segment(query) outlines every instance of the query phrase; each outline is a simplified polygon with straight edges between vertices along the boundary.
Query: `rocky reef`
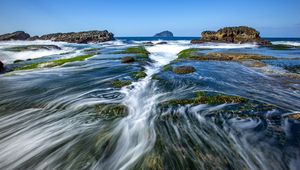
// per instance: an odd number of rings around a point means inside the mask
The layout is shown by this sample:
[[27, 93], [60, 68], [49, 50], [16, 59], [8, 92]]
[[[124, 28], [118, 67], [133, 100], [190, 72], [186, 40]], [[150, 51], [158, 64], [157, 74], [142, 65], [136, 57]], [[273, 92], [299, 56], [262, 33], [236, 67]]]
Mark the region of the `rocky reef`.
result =
[[0, 41], [17, 40], [46, 40], [59, 41], [73, 43], [79, 43], [102, 42], [114, 40], [114, 34], [106, 30], [102, 31], [95, 30], [93, 31], [76, 32], [64, 33], [58, 33], [42, 35], [41, 37], [37, 36], [32, 37], [28, 34], [23, 31], [17, 31], [17, 32], [0, 35]]
[[164, 31], [159, 33], [158, 33], [153, 36], [155, 37], [173, 37], [173, 33], [169, 31]]
[[259, 32], [253, 28], [248, 27], [244, 26], [240, 26], [238, 27], [227, 27], [220, 29], [217, 31], [206, 31], [202, 32], [201, 37], [201, 39], [192, 40], [191, 43], [195, 44], [207, 42], [215, 42], [234, 43], [240, 43], [238, 44], [245, 43], [256, 43], [260, 45], [268, 45], [272, 44], [268, 41], [261, 38]]

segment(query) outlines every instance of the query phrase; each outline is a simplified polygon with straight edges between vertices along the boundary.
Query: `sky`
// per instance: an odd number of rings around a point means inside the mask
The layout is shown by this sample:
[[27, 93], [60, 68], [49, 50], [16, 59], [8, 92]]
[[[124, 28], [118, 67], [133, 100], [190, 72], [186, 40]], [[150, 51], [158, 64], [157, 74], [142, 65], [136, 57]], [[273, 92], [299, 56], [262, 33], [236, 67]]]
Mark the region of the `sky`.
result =
[[93, 30], [107, 30], [114, 33], [116, 37], [127, 36], [152, 36], [156, 33], [166, 30], [172, 31], [175, 36], [191, 36], [196, 37], [200, 36], [201, 32], [207, 30], [216, 30], [222, 27], [229, 26], [238, 26], [243, 25], [252, 27], [260, 31], [263, 37], [300, 37], [300, 0], [200, 0], [0, 0], [0, 34], [21, 30], [29, 33], [32, 35], [40, 35], [48, 33], [63, 32], [71, 32]]

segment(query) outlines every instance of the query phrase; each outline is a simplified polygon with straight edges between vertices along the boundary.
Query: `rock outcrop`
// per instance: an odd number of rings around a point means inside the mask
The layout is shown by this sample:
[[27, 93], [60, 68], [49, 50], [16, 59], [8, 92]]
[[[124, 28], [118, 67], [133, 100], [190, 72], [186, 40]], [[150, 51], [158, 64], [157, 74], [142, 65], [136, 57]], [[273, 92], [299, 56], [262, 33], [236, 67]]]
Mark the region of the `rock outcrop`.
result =
[[191, 43], [195, 44], [199, 43], [210, 42], [215, 42], [234, 43], [240, 43], [238, 44], [245, 43], [256, 43], [260, 45], [268, 45], [272, 44], [269, 41], [265, 40], [260, 37], [260, 33], [256, 30], [252, 28], [244, 26], [240, 26], [238, 27], [226, 27], [218, 30], [217, 32], [213, 31], [206, 31], [202, 32], [201, 37], [202, 35], [201, 39], [192, 40]]
[[106, 30], [104, 31], [94, 31], [80, 32], [74, 33], [76, 32], [65, 33], [61, 33], [49, 34], [41, 36], [39, 39], [44, 40], [60, 41], [64, 42], [75, 43], [82, 43], [99, 42], [103, 42], [107, 41], [114, 40], [114, 35]]
[[0, 60], [0, 72], [4, 71], [4, 65]]
[[9, 33], [1, 35], [0, 36], [0, 41], [4, 41], [15, 40], [28, 40], [26, 39], [31, 38], [29, 37], [31, 36], [23, 31], [16, 31], [18, 32]]
[[173, 33], [169, 31], [164, 31], [159, 33], [158, 33], [153, 36], [155, 37], [173, 37]]

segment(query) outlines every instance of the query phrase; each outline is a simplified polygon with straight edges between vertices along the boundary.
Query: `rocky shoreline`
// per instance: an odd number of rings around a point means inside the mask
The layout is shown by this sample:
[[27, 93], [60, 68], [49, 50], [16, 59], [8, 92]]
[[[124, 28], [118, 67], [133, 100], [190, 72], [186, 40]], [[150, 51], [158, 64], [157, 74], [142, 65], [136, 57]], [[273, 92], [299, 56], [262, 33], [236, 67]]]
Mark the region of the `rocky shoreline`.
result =
[[114, 40], [114, 34], [110, 32], [106, 31], [108, 30], [100, 31], [95, 30], [93, 31], [76, 32], [64, 33], [60, 33], [48, 34], [40, 36], [35, 36], [31, 37], [28, 33], [26, 33], [23, 31], [19, 31], [11, 33], [0, 35], [0, 41], [19, 40], [26, 40], [30, 41], [37, 40], [45, 40], [58, 41], [72, 43], [79, 43], [83, 44], [90, 43], [104, 42]]

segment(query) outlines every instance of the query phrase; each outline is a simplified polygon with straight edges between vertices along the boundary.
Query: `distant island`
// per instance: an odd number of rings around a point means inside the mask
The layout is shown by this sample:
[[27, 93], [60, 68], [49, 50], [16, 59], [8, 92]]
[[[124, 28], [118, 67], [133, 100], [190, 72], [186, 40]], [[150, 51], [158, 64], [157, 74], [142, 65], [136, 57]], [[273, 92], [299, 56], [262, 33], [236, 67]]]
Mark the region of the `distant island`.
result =
[[168, 31], [164, 31], [159, 33], [158, 33], [153, 36], [155, 37], [174, 37], [172, 32]]

